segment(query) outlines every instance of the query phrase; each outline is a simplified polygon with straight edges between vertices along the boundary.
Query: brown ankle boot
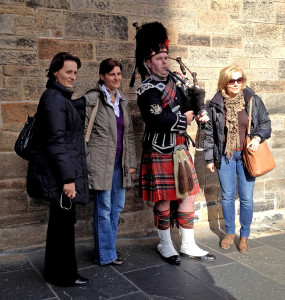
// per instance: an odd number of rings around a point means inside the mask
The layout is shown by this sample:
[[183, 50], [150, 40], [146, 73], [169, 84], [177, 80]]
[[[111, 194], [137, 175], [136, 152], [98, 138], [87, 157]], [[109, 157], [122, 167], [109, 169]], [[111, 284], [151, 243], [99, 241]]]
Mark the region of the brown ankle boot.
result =
[[223, 249], [229, 249], [234, 240], [235, 236], [235, 234], [226, 234], [222, 241], [221, 240], [220, 247]]
[[248, 243], [248, 238], [242, 237], [240, 237], [240, 241], [238, 247], [239, 252], [244, 253], [248, 252], [249, 248]]

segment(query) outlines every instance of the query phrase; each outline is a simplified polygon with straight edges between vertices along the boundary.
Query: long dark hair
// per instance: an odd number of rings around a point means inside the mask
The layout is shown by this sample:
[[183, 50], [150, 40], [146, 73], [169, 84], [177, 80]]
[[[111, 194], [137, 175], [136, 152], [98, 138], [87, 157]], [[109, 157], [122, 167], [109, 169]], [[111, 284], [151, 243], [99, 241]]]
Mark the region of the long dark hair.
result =
[[[100, 64], [99, 71], [99, 75], [105, 75], [105, 74], [110, 72], [114, 69], [113, 68], [117, 66], [120, 67], [121, 72], [122, 70], [122, 66], [120, 62], [114, 59], [110, 58], [103, 60]], [[98, 83], [102, 85], [103, 84], [104, 84], [103, 80], [99, 79]]]
[[47, 69], [47, 77], [52, 80], [56, 79], [55, 78], [54, 73], [60, 70], [63, 66], [65, 61], [69, 60], [74, 61], [76, 62], [78, 70], [81, 66], [81, 62], [79, 58], [70, 54], [71, 53], [65, 52], [58, 52], [53, 58], [50, 64], [49, 69]]

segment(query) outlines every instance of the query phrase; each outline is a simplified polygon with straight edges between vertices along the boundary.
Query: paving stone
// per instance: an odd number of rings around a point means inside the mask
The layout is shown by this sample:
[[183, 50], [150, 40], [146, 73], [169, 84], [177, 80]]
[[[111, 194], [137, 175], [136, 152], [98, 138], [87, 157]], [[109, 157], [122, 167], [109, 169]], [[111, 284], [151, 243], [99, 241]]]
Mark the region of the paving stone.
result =
[[285, 251], [285, 234], [283, 233], [281, 234], [273, 235], [265, 237], [259, 238], [258, 241], [259, 242], [263, 244], [265, 244], [271, 247], [273, 247], [280, 250]]

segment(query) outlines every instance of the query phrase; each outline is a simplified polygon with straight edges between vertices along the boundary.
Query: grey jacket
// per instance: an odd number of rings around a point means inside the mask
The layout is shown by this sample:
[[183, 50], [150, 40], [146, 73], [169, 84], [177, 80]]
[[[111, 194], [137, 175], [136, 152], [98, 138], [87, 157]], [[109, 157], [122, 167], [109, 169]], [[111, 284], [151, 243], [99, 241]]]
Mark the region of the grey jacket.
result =
[[[117, 128], [116, 117], [112, 106], [108, 104], [105, 95], [100, 88], [90, 92], [85, 95], [86, 105], [85, 132], [86, 131], [93, 108], [98, 100], [99, 102], [98, 109], [88, 144], [86, 144], [86, 158], [89, 181], [89, 188], [96, 190], [111, 190], [113, 173], [116, 154], [117, 140]], [[127, 100], [121, 100], [125, 99], [120, 90], [121, 99], [120, 100], [120, 104], [123, 114], [124, 123], [122, 164], [123, 178], [123, 187], [131, 187], [131, 181], [130, 168], [136, 168], [137, 166], [133, 128]]]

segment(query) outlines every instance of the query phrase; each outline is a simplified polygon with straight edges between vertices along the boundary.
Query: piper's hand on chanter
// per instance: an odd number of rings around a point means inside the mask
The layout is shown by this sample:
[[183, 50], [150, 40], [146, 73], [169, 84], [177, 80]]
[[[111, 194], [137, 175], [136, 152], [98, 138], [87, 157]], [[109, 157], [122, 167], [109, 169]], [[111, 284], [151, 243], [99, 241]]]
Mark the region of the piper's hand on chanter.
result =
[[72, 199], [74, 199], [76, 195], [75, 187], [75, 183], [67, 183], [69, 184], [64, 184], [63, 187], [63, 191], [66, 196]]
[[209, 121], [210, 119], [206, 110], [202, 110], [196, 117], [196, 120], [201, 123], [205, 123]]
[[247, 147], [248, 149], [250, 146], [250, 150], [254, 152], [257, 151], [259, 145], [261, 141], [261, 138], [258, 136], [254, 136], [252, 140], [249, 143]]
[[183, 114], [186, 116], [187, 120], [187, 123], [189, 126], [194, 118], [194, 114], [193, 110], [189, 110], [191, 111], [187, 111]]
[[207, 170], [208, 168], [211, 172], [215, 172], [215, 167], [214, 163], [208, 163], [207, 166]]

